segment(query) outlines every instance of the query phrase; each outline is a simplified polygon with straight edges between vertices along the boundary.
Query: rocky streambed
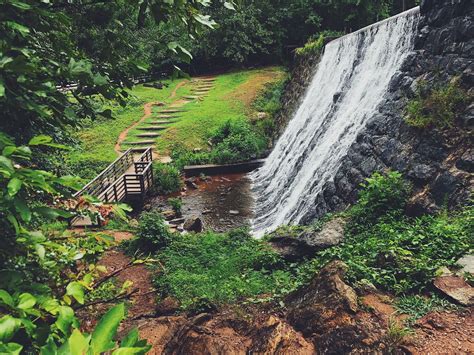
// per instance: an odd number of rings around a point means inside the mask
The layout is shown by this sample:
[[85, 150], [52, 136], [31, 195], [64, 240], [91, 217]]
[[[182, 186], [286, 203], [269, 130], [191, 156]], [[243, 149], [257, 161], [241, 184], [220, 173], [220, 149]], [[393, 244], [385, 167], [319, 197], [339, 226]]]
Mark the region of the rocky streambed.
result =
[[[150, 199], [146, 205], [146, 209], [155, 208], [162, 210], [172, 226], [179, 230], [184, 229], [198, 231], [202, 229], [222, 232], [241, 227], [249, 226], [253, 215], [254, 202], [250, 188], [250, 180], [246, 174], [240, 173], [238, 174], [227, 174], [211, 176], [189, 178], [185, 180], [185, 186], [181, 192], [166, 196], [157, 196]], [[178, 198], [182, 200], [181, 216], [177, 216], [173, 211], [169, 203], [169, 198]]]

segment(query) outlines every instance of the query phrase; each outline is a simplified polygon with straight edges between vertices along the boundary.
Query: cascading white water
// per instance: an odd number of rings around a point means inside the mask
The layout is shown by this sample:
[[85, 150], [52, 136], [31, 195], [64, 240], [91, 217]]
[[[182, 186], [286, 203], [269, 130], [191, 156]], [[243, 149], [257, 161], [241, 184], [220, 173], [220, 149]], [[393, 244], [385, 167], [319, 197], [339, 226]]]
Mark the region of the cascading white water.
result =
[[251, 174], [256, 208], [253, 224], [253, 232], [257, 237], [284, 224], [297, 224], [314, 206], [314, 201], [326, 182], [333, 178], [350, 146], [373, 114], [386, 93], [390, 81], [412, 49], [420, 9], [415, 8], [408, 11], [328, 43], [303, 101], [262, 168]]

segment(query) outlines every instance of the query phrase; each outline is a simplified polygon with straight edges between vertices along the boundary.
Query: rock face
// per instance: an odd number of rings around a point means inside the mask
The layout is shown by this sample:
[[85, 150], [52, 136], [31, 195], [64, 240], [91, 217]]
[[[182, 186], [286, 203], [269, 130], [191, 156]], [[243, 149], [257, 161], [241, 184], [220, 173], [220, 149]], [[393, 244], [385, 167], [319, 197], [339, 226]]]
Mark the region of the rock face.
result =
[[184, 223], [184, 230], [188, 231], [189, 232], [194, 232], [199, 233], [203, 231], [204, 229], [204, 225], [202, 219], [198, 217], [193, 217], [189, 219], [187, 219]]
[[[414, 52], [409, 55], [399, 71], [392, 80], [385, 100], [380, 105], [377, 114], [372, 117], [350, 148], [333, 180], [328, 182], [314, 202], [313, 213], [308, 215], [302, 222], [307, 223], [331, 211], [341, 210], [356, 201], [360, 183], [375, 171], [390, 169], [400, 171], [413, 182], [415, 193], [424, 198], [412, 205], [414, 213], [431, 212], [446, 204], [450, 209], [466, 201], [474, 190], [474, 163], [472, 133], [474, 126], [474, 104], [472, 103], [455, 118], [455, 128], [442, 130], [432, 127], [421, 129], [408, 126], [403, 119], [408, 101], [415, 96], [418, 84], [422, 82], [429, 87], [447, 83], [458, 76], [460, 84], [470, 95], [474, 95], [474, 20], [474, 2], [467, 0], [424, 0], [421, 5], [421, 17]], [[301, 62], [308, 67], [295, 71], [301, 75], [294, 76], [300, 85], [306, 85], [318, 58], [316, 55], [312, 62]], [[286, 99], [290, 100], [288, 105], [295, 104], [297, 95], [305, 92], [296, 84], [289, 84], [287, 89], [294, 90], [292, 94], [288, 93]], [[291, 115], [294, 111], [284, 110], [282, 115]], [[281, 124], [285, 125], [285, 121], [281, 119]]]
[[326, 223], [320, 231], [314, 231], [313, 229], [309, 228], [305, 230], [296, 236], [276, 235], [271, 238], [269, 242], [276, 251], [286, 259], [292, 261], [298, 260], [313, 255], [317, 251], [339, 244], [344, 239], [344, 227], [346, 222], [341, 218], [335, 218]]
[[301, 331], [305, 337], [311, 338], [320, 354], [344, 354], [363, 349], [367, 353], [367, 346], [370, 342], [367, 327], [363, 327], [357, 316], [358, 309], [358, 300], [356, 292], [342, 280], [348, 267], [342, 261], [333, 261], [324, 267], [314, 278], [308, 286], [297, 291], [286, 299], [289, 310], [287, 316], [289, 323], [294, 326], [296, 330]]
[[461, 277], [455, 276], [442, 276], [437, 278], [434, 282], [434, 286], [439, 290], [447, 295], [453, 299], [457, 302], [464, 306], [474, 306], [474, 288], [467, 284], [465, 280]]

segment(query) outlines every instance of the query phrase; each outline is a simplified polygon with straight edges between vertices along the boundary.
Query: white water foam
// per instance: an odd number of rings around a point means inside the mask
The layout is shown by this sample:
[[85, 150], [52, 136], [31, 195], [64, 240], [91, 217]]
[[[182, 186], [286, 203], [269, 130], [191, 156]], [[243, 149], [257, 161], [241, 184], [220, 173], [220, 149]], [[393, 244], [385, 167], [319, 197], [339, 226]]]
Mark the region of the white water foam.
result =
[[258, 237], [284, 224], [296, 224], [314, 208], [314, 201], [327, 181], [333, 178], [349, 148], [383, 99], [391, 79], [413, 48], [413, 43], [419, 16], [419, 9], [415, 8], [408, 11], [328, 43], [303, 101], [262, 168], [251, 174], [256, 208], [253, 228], [254, 236]]

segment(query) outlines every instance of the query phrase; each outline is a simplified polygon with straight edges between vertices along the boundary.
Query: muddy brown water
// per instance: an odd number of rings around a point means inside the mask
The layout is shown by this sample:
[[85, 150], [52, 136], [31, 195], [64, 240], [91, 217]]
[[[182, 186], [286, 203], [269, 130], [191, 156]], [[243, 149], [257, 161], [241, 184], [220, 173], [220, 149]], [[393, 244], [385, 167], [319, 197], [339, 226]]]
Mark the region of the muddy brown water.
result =
[[180, 197], [183, 203], [182, 212], [185, 219], [196, 217], [200, 217], [204, 222], [205, 230], [212, 230], [218, 232], [224, 232], [233, 229], [246, 226], [250, 226], [250, 222], [253, 217], [253, 210], [254, 202], [250, 188], [251, 182], [246, 174], [224, 174], [208, 177], [204, 180], [196, 179], [197, 189], [186, 185], [186, 191], [166, 197], [160, 196], [155, 197], [150, 200], [151, 207], [164, 210], [169, 208], [166, 202], [167, 198], [172, 197]]

